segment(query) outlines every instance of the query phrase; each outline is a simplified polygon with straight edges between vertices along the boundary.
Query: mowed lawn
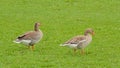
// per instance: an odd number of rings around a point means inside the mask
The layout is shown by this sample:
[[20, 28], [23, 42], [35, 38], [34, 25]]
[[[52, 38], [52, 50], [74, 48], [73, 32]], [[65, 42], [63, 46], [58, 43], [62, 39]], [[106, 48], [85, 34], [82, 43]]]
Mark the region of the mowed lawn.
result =
[[[0, 0], [0, 68], [120, 68], [120, 15], [120, 0]], [[81, 55], [79, 49], [76, 55], [73, 55], [73, 50], [67, 47], [60, 47], [59, 45], [69, 39], [76, 35], [83, 34], [86, 28], [93, 28], [95, 32], [92, 43], [85, 49], [86, 54], [85, 55]], [[32, 51], [25, 46], [21, 44], [17, 44], [13, 43], [13, 40], [18, 36], [26, 32], [27, 31], [33, 30], [33, 27], [35, 22], [41, 22], [41, 27], [39, 28], [43, 31], [44, 35], [42, 39], [39, 43], [36, 44], [35, 49], [36, 50]]]

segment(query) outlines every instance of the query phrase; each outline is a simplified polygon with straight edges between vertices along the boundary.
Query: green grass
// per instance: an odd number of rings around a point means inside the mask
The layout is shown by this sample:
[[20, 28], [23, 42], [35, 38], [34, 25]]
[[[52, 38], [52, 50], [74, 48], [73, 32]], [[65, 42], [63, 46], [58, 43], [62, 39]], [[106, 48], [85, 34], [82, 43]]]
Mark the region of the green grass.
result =
[[[120, 53], [119, 55], [120, 49], [120, 19], [120, 1], [118, 0], [0, 0], [0, 68], [119, 68], [120, 66]], [[73, 55], [73, 53], [72, 49], [65, 47], [60, 47], [59, 45], [72, 37], [81, 34], [83, 34], [86, 28], [93, 28], [95, 32], [95, 36], [93, 36], [93, 40], [91, 44], [85, 49], [86, 53], [85, 55], [80, 55], [79, 52], [75, 55]], [[44, 35], [44, 36], [40, 43], [36, 44], [34, 52], [30, 51], [26, 46], [20, 44], [16, 44], [12, 42], [17, 36], [27, 31], [32, 30], [33, 30], [33, 26], [35, 22], [41, 22], [42, 26], [39, 28], [43, 31]]]

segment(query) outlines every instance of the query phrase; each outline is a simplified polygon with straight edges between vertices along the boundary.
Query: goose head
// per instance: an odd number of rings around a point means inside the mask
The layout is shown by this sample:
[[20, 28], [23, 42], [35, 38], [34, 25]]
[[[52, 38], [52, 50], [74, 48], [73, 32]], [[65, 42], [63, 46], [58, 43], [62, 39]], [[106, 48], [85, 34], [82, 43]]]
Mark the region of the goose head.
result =
[[39, 31], [39, 29], [40, 23], [35, 23], [34, 28], [35, 31]]
[[89, 28], [88, 29], [87, 28], [84, 34], [84, 35], [88, 35], [89, 34], [94, 35], [94, 33], [93, 29]]

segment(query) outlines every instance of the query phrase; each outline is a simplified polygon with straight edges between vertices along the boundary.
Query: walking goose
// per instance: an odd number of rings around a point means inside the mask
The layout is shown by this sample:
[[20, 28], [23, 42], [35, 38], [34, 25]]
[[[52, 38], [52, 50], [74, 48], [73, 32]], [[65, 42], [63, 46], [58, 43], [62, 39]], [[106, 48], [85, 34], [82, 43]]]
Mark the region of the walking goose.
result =
[[41, 30], [39, 30], [40, 23], [35, 23], [34, 27], [34, 31], [31, 31], [27, 32], [24, 34], [20, 36], [18, 36], [16, 40], [12, 42], [19, 43], [21, 43], [28, 46], [30, 48], [31, 45], [33, 51], [34, 49], [34, 44], [39, 42], [42, 38], [43, 34]]
[[94, 35], [94, 31], [90, 28], [86, 29], [86, 31], [84, 33], [84, 35], [79, 35], [74, 37], [63, 44], [59, 45], [62, 46], [67, 46], [74, 49], [74, 52], [75, 54], [77, 49], [81, 49], [81, 54], [84, 54], [84, 49], [87, 45], [88, 47], [88, 45], [92, 40], [92, 35]]

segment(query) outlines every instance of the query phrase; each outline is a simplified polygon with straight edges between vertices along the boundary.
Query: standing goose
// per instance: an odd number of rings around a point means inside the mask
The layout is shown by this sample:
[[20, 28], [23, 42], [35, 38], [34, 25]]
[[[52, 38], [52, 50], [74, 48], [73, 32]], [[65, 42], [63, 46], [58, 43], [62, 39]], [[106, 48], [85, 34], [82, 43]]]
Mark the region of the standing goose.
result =
[[24, 34], [18, 37], [17, 38], [15, 41], [12, 41], [16, 43], [21, 43], [28, 46], [30, 49], [30, 46], [32, 46], [32, 50], [34, 50], [34, 44], [39, 42], [42, 38], [43, 34], [41, 30], [39, 30], [40, 23], [35, 23], [34, 27], [34, 31], [31, 31], [27, 32]]
[[62, 46], [67, 46], [74, 49], [74, 52], [75, 54], [77, 49], [81, 49], [81, 54], [84, 54], [84, 49], [92, 40], [92, 35], [94, 35], [94, 31], [90, 28], [88, 28], [84, 33], [84, 35], [79, 35], [74, 37], [63, 44], [59, 45]]

